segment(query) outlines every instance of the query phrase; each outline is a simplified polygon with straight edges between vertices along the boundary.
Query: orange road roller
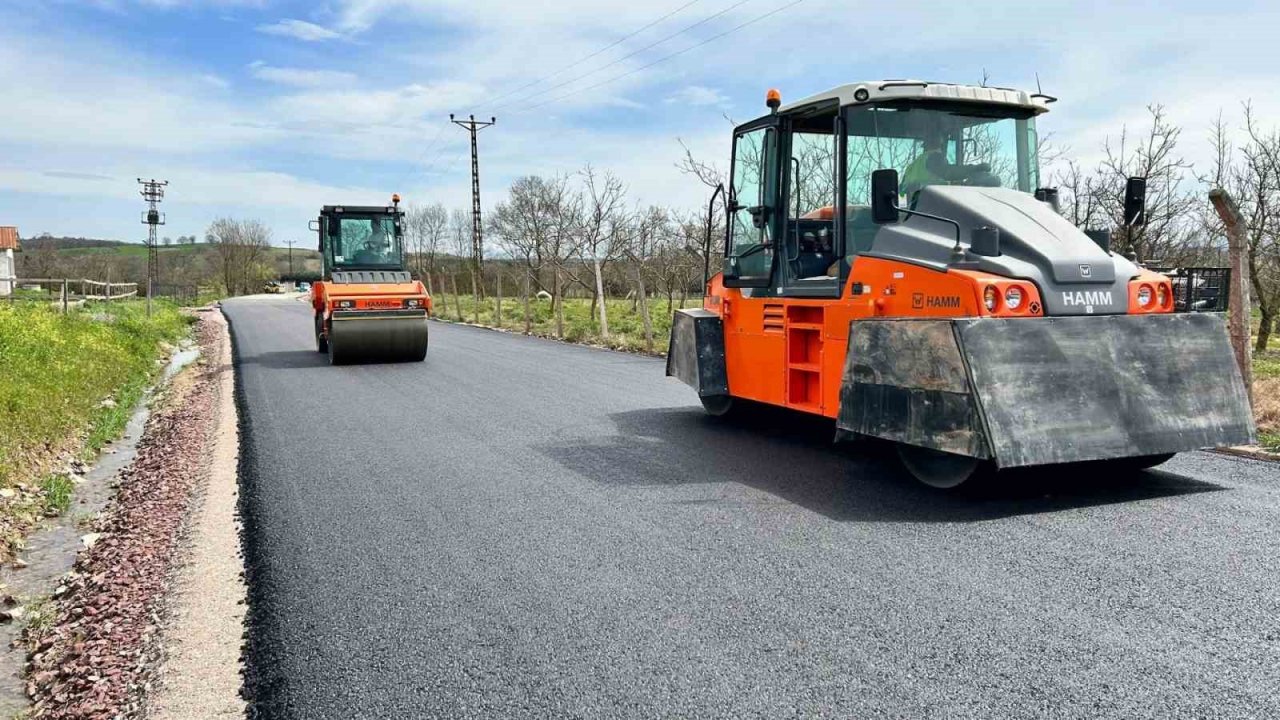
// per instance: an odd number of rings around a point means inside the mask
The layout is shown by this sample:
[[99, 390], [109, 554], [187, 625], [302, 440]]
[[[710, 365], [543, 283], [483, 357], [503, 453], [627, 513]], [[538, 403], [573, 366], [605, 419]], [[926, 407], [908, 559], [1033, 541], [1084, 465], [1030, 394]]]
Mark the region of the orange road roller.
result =
[[402, 225], [404, 216], [398, 195], [393, 195], [390, 206], [324, 206], [313, 227], [319, 234], [319, 249], [323, 259], [323, 280], [312, 285], [310, 297], [314, 312], [314, 328], [317, 350], [328, 354], [331, 363], [336, 365], [371, 362], [424, 361], [428, 347], [428, 317], [432, 307], [431, 299], [421, 281], [412, 279], [406, 265]]
[[1112, 250], [1110, 238], [1142, 228], [1146, 185], [1131, 178], [1126, 189], [1124, 226], [1111, 232], [1085, 232], [1057, 212], [1057, 191], [1040, 185], [1035, 124], [1054, 98], [1011, 89], [896, 80], [850, 84], [783, 107], [775, 90], [768, 94], [770, 113], [734, 129], [730, 186], [722, 196], [728, 217], [722, 271], [709, 278], [703, 307], [676, 312], [666, 371], [694, 388], [709, 414], [726, 415], [747, 400], [833, 418], [837, 437], [866, 436], [895, 442], [905, 467], [922, 482], [938, 488], [954, 488], [984, 470], [1095, 461], [1131, 468], [1153, 467], [1180, 451], [1252, 443], [1257, 438], [1249, 403], [1221, 314], [1175, 313], [1171, 281]]

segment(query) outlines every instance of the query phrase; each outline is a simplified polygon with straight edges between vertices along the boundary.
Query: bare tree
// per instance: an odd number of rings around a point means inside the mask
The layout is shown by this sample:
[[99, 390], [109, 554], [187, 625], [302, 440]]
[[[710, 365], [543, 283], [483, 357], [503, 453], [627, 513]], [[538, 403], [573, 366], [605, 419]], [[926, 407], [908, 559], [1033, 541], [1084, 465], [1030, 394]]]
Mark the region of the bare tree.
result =
[[601, 338], [609, 338], [608, 316], [603, 277], [606, 266], [623, 254], [619, 237], [619, 228], [625, 195], [625, 190], [621, 181], [610, 173], [599, 176], [589, 164], [580, 174], [583, 180], [584, 190], [581, 215], [579, 219], [578, 238], [575, 249], [591, 268], [594, 277], [593, 300], [593, 312], [598, 307]]
[[266, 262], [271, 236], [270, 229], [258, 220], [237, 220], [229, 218], [219, 218], [212, 222], [206, 233], [206, 240], [215, 246], [219, 262], [222, 279], [226, 292], [230, 295], [246, 294], [252, 291], [253, 287], [270, 273]]
[[409, 205], [405, 217], [405, 231], [408, 242], [414, 256], [419, 277], [425, 278], [428, 293], [433, 293], [432, 278], [436, 270], [436, 259], [449, 230], [449, 212], [441, 202], [421, 206]]
[[[1212, 175], [1201, 178], [1210, 186], [1225, 189], [1236, 201], [1244, 218], [1248, 244], [1247, 257], [1252, 288], [1261, 317], [1255, 352], [1265, 351], [1280, 315], [1280, 130], [1261, 128], [1249, 102], [1243, 106], [1243, 142], [1237, 147], [1232, 141], [1231, 133], [1220, 116], [1212, 128], [1211, 137], [1215, 157]], [[1223, 231], [1215, 215], [1207, 214], [1209, 227], [1220, 235]]]
[[1176, 150], [1182, 129], [1169, 121], [1161, 104], [1147, 107], [1152, 124], [1135, 138], [1124, 127], [1117, 142], [1107, 138], [1104, 148], [1105, 155], [1095, 182], [1096, 194], [1094, 201], [1111, 220], [1113, 227], [1124, 227], [1123, 188], [1128, 177], [1143, 177], [1147, 183], [1146, 224], [1119, 234], [1115, 248], [1125, 254], [1133, 254], [1141, 262], [1159, 261], [1168, 264], [1182, 264], [1188, 259], [1186, 250], [1197, 234], [1196, 209], [1203, 203], [1188, 181], [1190, 166]]
[[561, 288], [559, 266], [566, 247], [571, 247], [566, 238], [572, 231], [571, 225], [575, 218], [575, 199], [568, 186], [568, 178], [564, 176], [545, 178], [538, 176], [527, 176], [514, 180], [507, 201], [498, 204], [490, 215], [490, 228], [499, 246], [522, 263], [524, 271], [522, 298], [526, 334], [532, 330], [530, 299], [533, 288], [542, 289], [541, 275], [547, 266], [554, 270], [557, 279], [553, 283], [553, 299], [562, 325], [562, 314], [559, 310]]
[[452, 254], [459, 262], [450, 264], [449, 276], [451, 288], [454, 298], [456, 316], [459, 321], [465, 320], [461, 305], [457, 279], [457, 264], [461, 263], [467, 267], [472, 279], [473, 297], [475, 292], [474, 264], [467, 261], [471, 256], [473, 248], [471, 237], [472, 226], [470, 212], [460, 208], [454, 208], [450, 214], [449, 237], [451, 245]]

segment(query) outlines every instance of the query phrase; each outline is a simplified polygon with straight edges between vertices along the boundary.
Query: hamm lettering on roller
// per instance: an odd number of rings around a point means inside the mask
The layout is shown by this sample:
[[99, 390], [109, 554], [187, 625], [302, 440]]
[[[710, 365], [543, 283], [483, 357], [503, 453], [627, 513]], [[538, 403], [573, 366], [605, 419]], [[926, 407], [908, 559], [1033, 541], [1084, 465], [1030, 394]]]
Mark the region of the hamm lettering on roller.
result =
[[961, 300], [959, 296], [929, 296], [927, 299], [927, 306], [933, 308], [942, 308], [959, 309], [961, 306]]
[[1062, 293], [1064, 304], [1070, 306], [1082, 306], [1109, 305], [1113, 303], [1112, 291], [1066, 291]]

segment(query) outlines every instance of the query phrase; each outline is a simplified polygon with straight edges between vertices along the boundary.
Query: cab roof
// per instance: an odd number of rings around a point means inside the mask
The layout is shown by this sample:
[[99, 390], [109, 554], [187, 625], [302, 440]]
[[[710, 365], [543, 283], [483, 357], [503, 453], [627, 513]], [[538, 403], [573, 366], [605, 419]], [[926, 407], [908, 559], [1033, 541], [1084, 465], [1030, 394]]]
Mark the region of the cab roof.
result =
[[942, 83], [910, 79], [857, 82], [840, 86], [786, 105], [778, 109], [781, 114], [803, 109], [807, 106], [830, 103], [836, 100], [840, 106], [865, 104], [890, 100], [917, 99], [1016, 107], [1038, 114], [1049, 111], [1047, 106], [1057, 99], [1040, 93], [1031, 94], [1017, 89]]

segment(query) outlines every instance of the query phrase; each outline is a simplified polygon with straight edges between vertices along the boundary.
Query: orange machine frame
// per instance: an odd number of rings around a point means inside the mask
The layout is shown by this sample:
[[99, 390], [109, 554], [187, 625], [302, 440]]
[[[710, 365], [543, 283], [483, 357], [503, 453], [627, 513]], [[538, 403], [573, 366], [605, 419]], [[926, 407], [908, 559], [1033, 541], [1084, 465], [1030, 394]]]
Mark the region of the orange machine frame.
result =
[[[703, 308], [721, 316], [724, 330], [725, 360], [729, 395], [834, 418], [838, 413], [850, 321], [874, 317], [914, 318], [979, 317], [1032, 318], [1044, 315], [1039, 291], [1033, 283], [971, 270], [950, 269], [943, 271], [890, 259], [857, 256], [838, 300], [768, 296], [748, 297], [739, 289], [725, 287], [719, 273], [709, 281]], [[1129, 282], [1130, 314], [1173, 312], [1171, 285], [1166, 277], [1145, 271]], [[1164, 303], [1153, 302], [1150, 308], [1140, 308], [1135, 299], [1140, 287], [1146, 283], [1154, 294], [1162, 284]], [[1005, 291], [1013, 285], [1023, 291], [1023, 301], [1015, 311], [1004, 306]], [[988, 310], [984, 295], [993, 287], [996, 297], [995, 310]]]

